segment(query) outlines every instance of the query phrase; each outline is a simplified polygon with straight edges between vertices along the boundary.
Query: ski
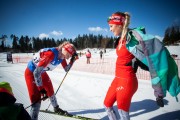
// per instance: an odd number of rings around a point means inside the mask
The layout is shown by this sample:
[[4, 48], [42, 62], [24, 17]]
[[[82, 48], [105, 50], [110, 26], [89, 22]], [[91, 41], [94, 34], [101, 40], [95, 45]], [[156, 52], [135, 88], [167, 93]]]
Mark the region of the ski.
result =
[[77, 119], [86, 120], [97, 120], [99, 119], [90, 118], [76, 115], [70, 114], [69, 113], [65, 115], [62, 115], [49, 110], [40, 110], [40, 112], [42, 112], [52, 114], [63, 116], [65, 117], [69, 117]]

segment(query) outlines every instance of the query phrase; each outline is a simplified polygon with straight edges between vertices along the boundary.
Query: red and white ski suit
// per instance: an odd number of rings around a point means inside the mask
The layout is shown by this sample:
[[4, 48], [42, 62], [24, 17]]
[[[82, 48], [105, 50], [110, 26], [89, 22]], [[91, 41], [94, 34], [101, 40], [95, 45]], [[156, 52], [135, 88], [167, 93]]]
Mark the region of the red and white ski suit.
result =
[[[33, 60], [29, 62], [28, 66], [25, 71], [25, 78], [28, 90], [31, 103], [34, 103], [41, 99], [40, 89], [42, 89], [42, 88], [46, 90], [48, 98], [49, 97], [51, 97], [54, 93], [53, 86], [51, 80], [46, 72], [46, 71], [54, 69], [54, 68], [58, 65], [54, 66], [51, 64], [50, 64], [55, 58], [55, 53], [53, 51], [49, 50], [47, 51], [42, 52], [38, 53], [41, 55], [39, 55], [40, 59], [38, 61], [36, 65], [37, 65], [36, 68], [39, 67], [43, 67], [43, 71], [39, 74], [41, 74], [42, 86], [37, 86], [37, 83], [36, 85], [34, 75], [33, 72], [35, 71], [30, 69], [33, 67], [29, 67], [29, 65], [30, 63], [34, 65], [35, 66], [33, 62], [32, 62]], [[66, 61], [65, 59], [61, 59], [62, 61], [57, 64], [61, 63], [64, 69], [67, 65]]]
[[138, 87], [138, 83], [137, 80], [136, 75], [132, 67], [133, 66], [127, 66], [127, 63], [131, 62], [134, 57], [126, 48], [125, 43], [125, 41], [119, 50], [119, 44], [116, 48], [116, 52], [118, 57], [117, 58], [116, 62], [115, 77], [110, 86], [107, 92], [104, 102], [104, 104], [107, 108], [112, 107], [115, 102], [116, 101], [117, 101], [117, 105], [118, 109], [121, 109], [127, 112], [129, 111], [131, 100], [132, 97], [136, 91]]

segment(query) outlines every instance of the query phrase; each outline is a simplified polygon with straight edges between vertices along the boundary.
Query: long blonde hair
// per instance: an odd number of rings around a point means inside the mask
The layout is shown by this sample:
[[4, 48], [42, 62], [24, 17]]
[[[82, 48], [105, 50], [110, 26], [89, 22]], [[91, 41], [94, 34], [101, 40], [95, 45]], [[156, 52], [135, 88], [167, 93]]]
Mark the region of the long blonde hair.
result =
[[[122, 31], [120, 40], [119, 43], [120, 41], [119, 50], [122, 46], [122, 44], [125, 36], [126, 36], [128, 29], [128, 27], [130, 23], [130, 14], [128, 12], [122, 13], [121, 14], [124, 14], [125, 15], [125, 19]], [[117, 14], [119, 12], [115, 13]], [[119, 13], [120, 14], [120, 11]]]

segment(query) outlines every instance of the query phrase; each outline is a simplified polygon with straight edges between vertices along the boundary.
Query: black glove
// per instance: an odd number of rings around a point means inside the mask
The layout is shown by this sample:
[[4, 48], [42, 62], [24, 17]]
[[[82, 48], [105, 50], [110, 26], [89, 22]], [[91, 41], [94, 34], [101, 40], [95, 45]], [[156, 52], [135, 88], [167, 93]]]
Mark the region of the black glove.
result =
[[160, 96], [156, 98], [156, 102], [158, 106], [163, 107], [164, 107], [164, 104], [163, 97]]
[[78, 58], [78, 54], [75, 52], [72, 56], [70, 60], [71, 63], [75, 63], [73, 62]]
[[78, 54], [75, 52], [72, 56], [68, 65], [64, 68], [66, 72], [68, 72], [72, 66], [75, 60], [78, 59]]
[[40, 91], [42, 98], [43, 101], [47, 99], [48, 98], [47, 93], [47, 91], [45, 89], [41, 89]]

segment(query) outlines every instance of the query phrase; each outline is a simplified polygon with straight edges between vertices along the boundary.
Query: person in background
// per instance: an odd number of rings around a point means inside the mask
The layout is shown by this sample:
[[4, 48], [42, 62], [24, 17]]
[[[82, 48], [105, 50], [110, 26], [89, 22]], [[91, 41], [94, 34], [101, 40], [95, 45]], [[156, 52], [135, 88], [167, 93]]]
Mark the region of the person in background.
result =
[[106, 53], [106, 48], [104, 48], [104, 53]]
[[[76, 50], [73, 44], [71, 44], [68, 42], [64, 42], [57, 47], [51, 48], [45, 48], [38, 51], [40, 52], [35, 53], [34, 58], [29, 62], [25, 71], [25, 78], [29, 94], [30, 100], [32, 104], [31, 110], [30, 111], [30, 115], [32, 119], [33, 120], [37, 120], [40, 108], [41, 102], [41, 96], [44, 97], [43, 99], [49, 98], [52, 106], [54, 107], [54, 112], [64, 115], [69, 113], [68, 112], [61, 109], [58, 104], [57, 102], [56, 95], [55, 97], [53, 86], [51, 80], [46, 72], [47, 71], [51, 71], [54, 69], [61, 63], [62, 66], [66, 72], [68, 72], [76, 59], [78, 59], [78, 54], [77, 56]], [[67, 64], [66, 59], [68, 59], [71, 58], [69, 64]]]
[[89, 49], [88, 49], [86, 53], [87, 63], [88, 64], [90, 64], [91, 53]]
[[100, 59], [102, 59], [103, 53], [102, 49], [101, 51], [100, 49]]
[[111, 31], [114, 35], [120, 37], [115, 41], [115, 45], [117, 56], [118, 56], [116, 62], [115, 76], [107, 92], [106, 96], [104, 100], [104, 106], [110, 120], [116, 120], [117, 117], [113, 109], [113, 104], [117, 101], [118, 112], [121, 120], [130, 120], [129, 111], [131, 100], [134, 94], [138, 88], [138, 84], [136, 74], [137, 69], [139, 64], [140, 68], [142, 64], [144, 66], [145, 70], [149, 70], [151, 76], [152, 86], [154, 90], [154, 94], [156, 98], [157, 106], [164, 107], [163, 97], [165, 97], [167, 89], [172, 96], [177, 96], [180, 91], [180, 81], [178, 75], [178, 70], [176, 64], [170, 56], [168, 51], [163, 45], [156, 37], [149, 35], [145, 34], [145, 29], [141, 27], [133, 29], [128, 28], [130, 21], [130, 17], [129, 13], [116, 12], [111, 15], [108, 19], [108, 23]]
[[82, 55], [81, 50], [79, 54], [81, 58], [81, 53]]
[[16, 102], [16, 98], [14, 97], [12, 89], [9, 83], [7, 82], [0, 82], [0, 120], [31, 120], [31, 118], [27, 111], [24, 109], [23, 104], [19, 103], [14, 103]]
[[7, 52], [7, 60], [8, 64], [10, 62], [14, 63], [13, 62], [12, 52]]

